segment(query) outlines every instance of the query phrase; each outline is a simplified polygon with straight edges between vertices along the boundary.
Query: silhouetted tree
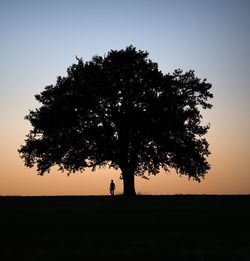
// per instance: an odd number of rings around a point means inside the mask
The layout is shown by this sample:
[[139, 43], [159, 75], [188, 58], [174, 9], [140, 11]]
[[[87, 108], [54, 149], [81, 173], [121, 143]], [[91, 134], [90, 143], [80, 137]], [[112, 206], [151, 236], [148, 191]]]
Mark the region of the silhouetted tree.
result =
[[90, 167], [94, 170], [98, 167], [108, 166], [115, 169], [120, 169], [124, 185], [124, 195], [135, 195], [134, 180], [134, 175], [145, 177], [151, 174], [156, 175], [161, 169], [168, 170], [172, 168], [176, 169], [177, 173], [186, 175], [198, 181], [206, 174], [210, 167], [206, 159], [209, 154], [208, 143], [204, 137], [210, 125], [202, 126], [201, 122], [202, 116], [199, 109], [205, 109], [213, 107], [206, 101], [213, 96], [209, 91], [211, 84], [196, 77], [193, 70], [184, 73], [180, 69], [171, 74], [164, 75], [158, 68], [157, 64], [148, 59], [148, 53], [130, 46], [123, 50], [111, 50], [106, 57], [94, 56], [91, 61], [87, 62], [77, 58], [78, 62], [67, 69], [67, 77], [58, 77], [56, 84], [47, 86], [44, 91], [34, 97], [43, 105], [38, 109], [30, 112], [25, 118], [30, 121], [33, 127], [19, 152], [27, 167], [37, 166], [38, 174], [42, 175], [54, 165], [58, 165], [60, 170], [66, 170], [70, 173]]

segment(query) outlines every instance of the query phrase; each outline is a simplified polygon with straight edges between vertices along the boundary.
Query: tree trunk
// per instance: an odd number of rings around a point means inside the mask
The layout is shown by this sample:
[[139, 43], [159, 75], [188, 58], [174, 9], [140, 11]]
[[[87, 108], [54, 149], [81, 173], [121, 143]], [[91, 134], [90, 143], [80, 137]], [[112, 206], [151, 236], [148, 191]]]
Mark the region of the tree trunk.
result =
[[134, 180], [134, 172], [126, 170], [122, 170], [123, 184], [123, 195], [126, 196], [136, 196]]

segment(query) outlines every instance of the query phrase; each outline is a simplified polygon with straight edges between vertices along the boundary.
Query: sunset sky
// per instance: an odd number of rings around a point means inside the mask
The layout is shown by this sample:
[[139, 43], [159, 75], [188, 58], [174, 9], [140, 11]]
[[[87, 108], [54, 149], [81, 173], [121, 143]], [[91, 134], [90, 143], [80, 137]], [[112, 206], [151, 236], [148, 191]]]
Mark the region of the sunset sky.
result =
[[210, 145], [211, 154], [208, 160], [211, 165], [211, 169], [204, 180], [200, 183], [178, 176], [173, 170], [168, 174], [162, 173], [147, 180], [136, 178], [136, 192], [142, 194], [250, 194], [250, 0], [212, 0], [208, 1], [196, 0], [143, 0], [40, 0], [0, 0], [0, 162], [0, 195], [107, 195], [110, 179], [114, 179], [117, 187], [116, 193], [122, 193], [122, 182], [119, 178], [120, 172], [107, 169], [94, 172], [76, 173], [69, 176], [54, 169], [51, 173], [41, 177], [36, 174], [36, 169], [29, 169], [25, 167], [17, 152], [31, 127], [24, 117], [30, 110], [40, 106], [35, 100], [34, 95], [41, 92], [46, 85], [55, 84], [57, 76], [65, 76], [67, 67], [76, 62], [75, 55], [87, 61], [97, 54], [102, 56], [112, 49], [123, 49], [132, 44], [137, 48], [149, 52], [149, 58], [158, 64], [160, 70], [164, 73], [171, 72], [175, 69], [194, 70], [197, 77], [206, 78], [213, 86], [211, 91], [214, 95], [212, 110], [204, 111], [204, 123], [211, 122], [211, 127], [206, 137]]

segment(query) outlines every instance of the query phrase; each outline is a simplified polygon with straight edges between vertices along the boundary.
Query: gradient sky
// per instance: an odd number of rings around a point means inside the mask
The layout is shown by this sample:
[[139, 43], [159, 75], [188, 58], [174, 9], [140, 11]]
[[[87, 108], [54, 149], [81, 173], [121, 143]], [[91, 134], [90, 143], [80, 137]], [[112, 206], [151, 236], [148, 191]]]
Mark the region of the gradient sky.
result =
[[71, 174], [70, 178], [54, 169], [51, 173], [41, 177], [36, 175], [36, 170], [25, 167], [17, 152], [30, 128], [29, 122], [24, 120], [24, 116], [39, 105], [35, 100], [34, 95], [42, 91], [46, 85], [55, 84], [57, 76], [66, 76], [66, 70], [71, 64], [76, 62], [75, 55], [87, 61], [94, 55], [103, 55], [112, 49], [122, 49], [131, 44], [139, 49], [148, 51], [150, 58], [159, 65], [160, 70], [166, 73], [178, 68], [185, 70], [194, 69], [197, 77], [206, 78], [213, 85], [212, 90], [214, 97], [212, 101], [213, 109], [203, 112], [205, 123], [211, 122], [211, 128], [206, 137], [210, 145], [211, 155], [208, 159], [212, 167], [205, 179], [200, 183], [179, 176], [173, 171], [169, 174], [162, 173], [153, 177], [148, 181], [136, 178], [136, 191], [142, 194], [250, 194], [250, 1], [237, 0], [233, 1], [228, 0], [192, 1], [126, 0], [122, 1], [116, 0], [60, 0], [0, 0], [0, 147], [0, 195], [108, 195], [108, 188], [111, 177], [115, 181], [118, 193], [122, 193], [122, 182], [119, 178], [119, 173], [108, 169], [91, 172]]

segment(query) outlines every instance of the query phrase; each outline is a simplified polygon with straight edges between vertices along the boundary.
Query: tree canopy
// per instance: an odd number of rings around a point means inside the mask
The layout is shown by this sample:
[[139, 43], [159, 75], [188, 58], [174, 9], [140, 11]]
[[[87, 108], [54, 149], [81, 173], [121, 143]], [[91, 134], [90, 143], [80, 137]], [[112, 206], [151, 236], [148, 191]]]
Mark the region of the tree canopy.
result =
[[37, 166], [38, 175], [42, 175], [50, 170], [52, 166], [58, 165], [60, 170], [69, 172], [82, 171], [89, 167], [94, 170], [98, 167], [108, 166], [115, 169], [120, 169], [124, 184], [124, 195], [135, 195], [134, 182], [134, 175], [145, 177], [151, 174], [156, 175], [161, 169], [168, 170], [173, 167], [178, 173], [200, 181], [210, 168], [207, 158], [210, 153], [205, 137], [210, 125], [202, 125], [201, 109], [209, 109], [213, 106], [207, 101], [214, 96], [210, 92], [211, 84], [204, 80], [197, 78], [192, 70], [185, 72], [179, 69], [170, 74], [164, 74], [158, 69], [158, 65], [148, 58], [148, 52], [138, 50], [132, 45], [123, 50], [112, 50], [104, 57], [94, 56], [91, 61], [84, 62], [83, 59], [77, 59], [77, 63], [68, 68], [66, 77], [58, 77], [55, 85], [48, 86], [39, 94], [34, 97], [41, 103], [41, 107], [29, 112], [25, 118], [31, 123], [32, 128], [26, 138], [25, 144], [20, 147], [19, 152], [27, 167]]

